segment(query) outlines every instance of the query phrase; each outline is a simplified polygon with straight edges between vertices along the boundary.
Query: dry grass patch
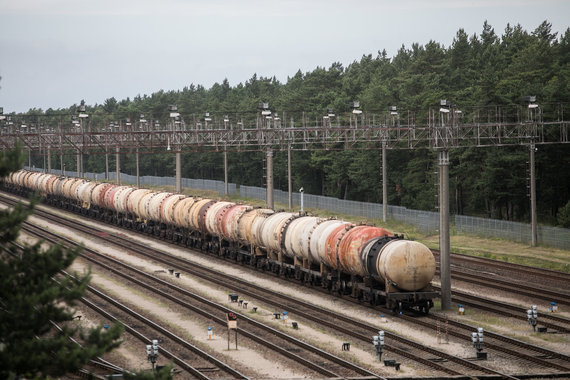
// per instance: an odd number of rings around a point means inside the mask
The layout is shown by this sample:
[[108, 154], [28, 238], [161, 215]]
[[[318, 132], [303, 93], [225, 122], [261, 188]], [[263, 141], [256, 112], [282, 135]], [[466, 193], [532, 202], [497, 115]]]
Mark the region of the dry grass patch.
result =
[[[496, 260], [549, 269], [570, 273], [570, 251], [540, 246], [534, 247], [524, 244], [501, 239], [493, 239], [457, 234], [450, 237], [451, 251], [473, 256], [485, 257]], [[437, 248], [439, 244], [439, 238], [436, 234], [435, 236], [427, 236], [423, 239], [419, 239], [432, 248]]]
[[[451, 251], [468, 255], [488, 258], [501, 261], [554, 270], [570, 273], [570, 251], [547, 247], [534, 247], [524, 244], [502, 239], [485, 238], [451, 232]], [[325, 210], [309, 208], [304, 211], [312, 215], [316, 215], [325, 218], [335, 218], [345, 220], [357, 224], [366, 224], [380, 226], [394, 233], [404, 234], [407, 239], [419, 241], [434, 249], [439, 249], [439, 236], [435, 234], [425, 234], [414, 226], [390, 219], [385, 222], [380, 219], [374, 219], [342, 214]], [[183, 193], [188, 195], [214, 199], [221, 199], [241, 203], [246, 203], [256, 207], [266, 207], [266, 202], [260, 199], [242, 198], [234, 195], [222, 196], [215, 191], [190, 189], [184, 188]], [[175, 191], [174, 186], [151, 186], [153, 190]], [[280, 203], [275, 203], [275, 210], [288, 210], [288, 205]], [[299, 206], [295, 204], [292, 211], [299, 211]]]

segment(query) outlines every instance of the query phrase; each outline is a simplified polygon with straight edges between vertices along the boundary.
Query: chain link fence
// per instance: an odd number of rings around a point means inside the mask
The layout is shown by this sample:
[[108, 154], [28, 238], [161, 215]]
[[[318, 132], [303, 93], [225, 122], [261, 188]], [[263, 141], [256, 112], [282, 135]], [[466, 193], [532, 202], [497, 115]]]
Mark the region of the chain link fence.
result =
[[[202, 179], [181, 178], [181, 184], [183, 188], [217, 191], [219, 195], [224, 195], [225, 189], [225, 183], [221, 181]], [[144, 176], [140, 176], [140, 182], [141, 186], [176, 186], [175, 177]], [[105, 179], [105, 172], [98, 173], [86, 172], [83, 175], [84, 178], [88, 178], [96, 181]], [[134, 175], [130, 175], [125, 173], [121, 173], [121, 182], [132, 184], [137, 184], [137, 177]], [[237, 186], [233, 183], [228, 183], [228, 193], [231, 195], [237, 195]], [[109, 181], [113, 181], [116, 180], [116, 172], [109, 172]], [[73, 171], [66, 171], [64, 175], [71, 176], [76, 176], [77, 173]], [[52, 169], [52, 174], [62, 175], [61, 170]], [[37, 168], [32, 168], [31, 170], [39, 171], [43, 171], [43, 169]], [[28, 170], [30, 170], [28, 167], [24, 167]]]
[[[449, 220], [458, 232], [485, 237], [506, 239], [526, 244], [531, 244], [531, 228], [530, 224], [459, 215], [455, 215]], [[326, 209], [331, 212], [373, 219], [382, 219], [383, 206], [377, 203], [361, 202], [341, 199], [304, 193], [304, 208]], [[427, 211], [411, 210], [401, 206], [388, 206], [387, 211], [388, 218], [415, 226], [421, 231], [427, 233], [437, 233], [439, 229], [439, 213]], [[563, 249], [570, 249], [570, 229], [545, 226], [539, 225], [537, 229], [537, 243]], [[224, 181], [182, 178], [182, 186], [186, 188], [217, 191], [220, 195], [224, 194]], [[247, 186], [237, 186], [233, 183], [228, 183], [229, 194], [249, 198], [266, 200], [266, 188]], [[175, 186], [175, 177], [141, 176], [140, 181], [141, 185], [152, 186]], [[280, 190], [274, 190], [274, 202], [288, 204], [288, 193]], [[136, 184], [136, 176], [121, 173], [121, 180], [127, 183]], [[105, 178], [104, 173], [85, 173], [84, 177], [96, 180], [101, 180]], [[301, 193], [292, 193], [293, 208], [300, 208]], [[116, 172], [109, 172], [110, 180], [115, 180]], [[52, 174], [61, 174], [60, 170], [52, 170]], [[32, 170], [40, 171], [43, 169], [33, 168]], [[71, 172], [66, 172], [67, 175], [75, 175]]]
[[[506, 239], [527, 244], [531, 244], [531, 224], [459, 215], [453, 215], [450, 221], [457, 231], [483, 237]], [[337, 198], [308, 194], [305, 193], [303, 201], [305, 208], [325, 209], [332, 212], [373, 219], [381, 219], [383, 215], [383, 208], [382, 204], [337, 199]], [[437, 233], [439, 229], [439, 213], [435, 212], [408, 209], [404, 206], [387, 206], [387, 217], [391, 219], [415, 226], [421, 231], [427, 233]], [[538, 243], [563, 249], [570, 249], [570, 229], [545, 226], [537, 227]], [[241, 197], [266, 200], [266, 189], [258, 187], [240, 186], [239, 191]], [[288, 193], [280, 190], [274, 190], [274, 201], [281, 203], [288, 204]], [[299, 209], [301, 193], [292, 193], [292, 202]]]

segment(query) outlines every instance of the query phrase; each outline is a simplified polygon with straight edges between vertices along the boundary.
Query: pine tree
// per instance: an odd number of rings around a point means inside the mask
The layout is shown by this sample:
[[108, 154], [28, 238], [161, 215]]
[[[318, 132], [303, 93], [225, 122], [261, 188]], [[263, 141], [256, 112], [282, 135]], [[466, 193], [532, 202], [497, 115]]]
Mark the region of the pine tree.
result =
[[[45, 249], [38, 243], [21, 248], [15, 244], [20, 230], [27, 217], [33, 213], [33, 206], [37, 201], [32, 201], [30, 207], [20, 204], [13, 209], [0, 209], [0, 364], [0, 378], [5, 379], [59, 377], [82, 368], [89, 360], [111, 350], [119, 345], [119, 338], [123, 328], [120, 324], [115, 324], [107, 332], [100, 326], [86, 331], [74, 325], [71, 320], [74, 315], [73, 306], [84, 294], [91, 275], [77, 276], [77, 280], [60, 277], [57, 282], [52, 279], [63, 269], [67, 268], [80, 253], [80, 249], [65, 249], [57, 245]], [[0, 178], [5, 177], [9, 172], [17, 170], [21, 164], [20, 154], [16, 151], [3, 154], [0, 159]], [[82, 347], [71, 341], [72, 336], [81, 341]], [[63, 331], [56, 331], [52, 323], [59, 325]]]

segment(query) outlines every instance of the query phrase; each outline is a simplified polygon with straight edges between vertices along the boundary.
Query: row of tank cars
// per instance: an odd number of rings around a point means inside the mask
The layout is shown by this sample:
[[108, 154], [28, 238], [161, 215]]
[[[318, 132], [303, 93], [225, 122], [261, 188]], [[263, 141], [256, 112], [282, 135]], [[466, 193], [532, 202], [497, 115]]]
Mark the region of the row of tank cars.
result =
[[435, 260], [431, 251], [421, 243], [404, 239], [381, 228], [368, 225], [356, 225], [347, 221], [253, 207], [249, 205], [120, 185], [30, 171], [22, 170], [9, 175], [2, 183], [5, 189], [27, 196], [31, 192], [40, 193], [48, 204], [70, 210], [120, 226], [140, 231], [221, 256], [265, 270], [270, 271], [327, 289], [340, 295], [348, 295], [373, 304], [385, 303], [391, 309], [413, 308], [426, 313], [433, 305], [433, 300], [438, 294], [431, 289], [431, 281], [435, 273]]

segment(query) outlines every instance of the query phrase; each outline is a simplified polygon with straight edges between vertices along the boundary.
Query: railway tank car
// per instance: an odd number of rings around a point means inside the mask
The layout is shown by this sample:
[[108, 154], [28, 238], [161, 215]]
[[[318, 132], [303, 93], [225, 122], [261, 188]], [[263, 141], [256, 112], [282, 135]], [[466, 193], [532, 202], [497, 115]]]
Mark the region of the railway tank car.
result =
[[296, 213], [256, 208], [243, 204], [105, 183], [22, 170], [11, 174], [1, 182], [4, 189], [24, 195], [34, 191], [40, 193], [47, 203], [124, 227], [133, 229], [261, 269], [299, 280], [308, 285], [321, 286], [339, 295], [348, 295], [373, 304], [385, 303], [390, 308], [414, 308], [427, 313], [438, 295], [431, 287], [431, 281], [435, 273], [435, 260], [431, 251], [421, 243], [407, 240], [382, 228], [366, 225], [359, 225], [336, 219], [328, 219]]

